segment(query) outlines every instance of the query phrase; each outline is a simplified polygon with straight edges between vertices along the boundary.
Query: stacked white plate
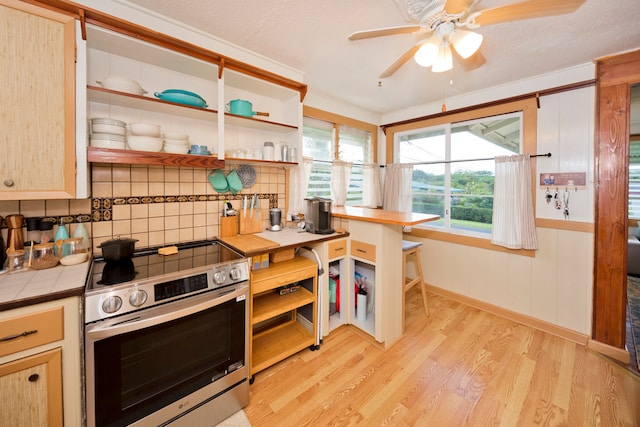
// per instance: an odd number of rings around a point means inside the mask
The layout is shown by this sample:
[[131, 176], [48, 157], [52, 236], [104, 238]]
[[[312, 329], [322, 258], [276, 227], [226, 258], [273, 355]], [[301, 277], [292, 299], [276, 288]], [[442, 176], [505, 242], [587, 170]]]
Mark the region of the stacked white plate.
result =
[[172, 132], [173, 133], [164, 133], [164, 151], [168, 153], [179, 154], [188, 154], [190, 146], [189, 143], [189, 134], [176, 133]]
[[126, 122], [108, 118], [93, 118], [89, 121], [91, 122], [90, 146], [100, 148], [123, 149], [125, 148], [126, 138]]

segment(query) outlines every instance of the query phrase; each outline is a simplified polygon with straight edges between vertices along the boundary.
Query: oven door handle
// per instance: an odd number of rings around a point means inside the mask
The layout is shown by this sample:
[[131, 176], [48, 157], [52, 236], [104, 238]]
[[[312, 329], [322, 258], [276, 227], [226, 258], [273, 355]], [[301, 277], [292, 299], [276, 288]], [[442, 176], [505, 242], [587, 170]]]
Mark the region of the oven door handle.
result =
[[201, 298], [202, 301], [197, 302], [192, 299], [182, 300], [179, 308], [172, 304], [167, 304], [156, 309], [138, 312], [136, 316], [128, 317], [124, 319], [114, 319], [110, 322], [106, 324], [99, 324], [88, 327], [86, 331], [87, 337], [95, 341], [106, 338], [161, 324], [205, 310], [235, 298], [239, 301], [246, 299], [246, 292], [242, 292], [232, 289], [227, 293], [214, 298]]

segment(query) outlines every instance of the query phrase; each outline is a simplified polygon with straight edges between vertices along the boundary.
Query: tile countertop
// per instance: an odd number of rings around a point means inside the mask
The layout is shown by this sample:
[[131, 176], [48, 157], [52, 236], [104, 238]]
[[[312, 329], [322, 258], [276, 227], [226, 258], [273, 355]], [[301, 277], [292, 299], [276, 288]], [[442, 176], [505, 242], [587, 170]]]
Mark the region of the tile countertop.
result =
[[12, 273], [0, 274], [0, 311], [16, 308], [73, 296], [81, 296], [84, 291], [85, 283], [91, 263], [90, 261], [71, 266], [65, 266], [59, 265], [53, 268], [42, 270], [29, 270]]
[[244, 256], [252, 256], [264, 253], [299, 247], [324, 241], [332, 240], [348, 236], [347, 232], [327, 234], [315, 234], [304, 231], [299, 228], [284, 228], [283, 230], [276, 232], [266, 230], [259, 233], [252, 234], [252, 236], [256, 236], [278, 244], [280, 246], [254, 251], [241, 251]]

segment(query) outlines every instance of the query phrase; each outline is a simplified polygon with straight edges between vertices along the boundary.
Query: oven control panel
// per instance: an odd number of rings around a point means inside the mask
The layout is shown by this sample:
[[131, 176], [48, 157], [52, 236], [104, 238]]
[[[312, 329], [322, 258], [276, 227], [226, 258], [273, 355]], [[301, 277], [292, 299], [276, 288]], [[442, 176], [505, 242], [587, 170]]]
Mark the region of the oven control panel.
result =
[[240, 261], [232, 262], [194, 269], [180, 274], [172, 274], [128, 283], [124, 286], [120, 285], [93, 290], [85, 294], [85, 322], [87, 323], [147, 308], [169, 301], [199, 294], [203, 292], [248, 281], [249, 277], [249, 265], [247, 259]]

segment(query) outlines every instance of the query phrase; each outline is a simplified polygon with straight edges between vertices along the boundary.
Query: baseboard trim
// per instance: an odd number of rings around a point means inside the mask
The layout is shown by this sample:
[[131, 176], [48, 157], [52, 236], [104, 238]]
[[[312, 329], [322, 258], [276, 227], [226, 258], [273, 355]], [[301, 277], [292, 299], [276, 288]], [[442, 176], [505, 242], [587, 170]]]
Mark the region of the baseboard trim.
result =
[[430, 284], [426, 284], [427, 289], [431, 292], [451, 299], [464, 304], [516, 322], [568, 340], [584, 346], [587, 346], [590, 341], [590, 336], [544, 321], [488, 303], [463, 295], [434, 286]]
[[587, 348], [602, 354], [624, 364], [630, 364], [630, 354], [627, 349], [623, 349], [611, 346], [607, 344], [595, 340], [589, 339]]

